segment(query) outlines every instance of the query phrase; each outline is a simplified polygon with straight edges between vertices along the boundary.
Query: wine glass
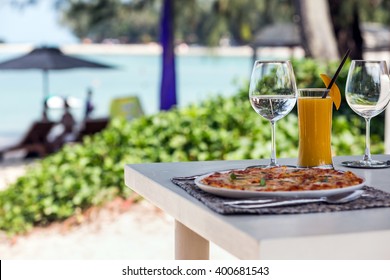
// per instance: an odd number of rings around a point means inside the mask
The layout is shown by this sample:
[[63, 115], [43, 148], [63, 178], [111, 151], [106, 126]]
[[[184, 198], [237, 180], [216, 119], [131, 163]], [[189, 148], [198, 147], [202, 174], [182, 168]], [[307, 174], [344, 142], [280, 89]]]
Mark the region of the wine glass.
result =
[[261, 116], [270, 121], [272, 129], [271, 132], [271, 158], [269, 166], [278, 166], [276, 160], [275, 137], [275, 122], [287, 115], [293, 108], [296, 102], [297, 94], [297, 90], [294, 73], [290, 61], [255, 61], [250, 81], [249, 96], [250, 102], [254, 110]]
[[390, 100], [390, 84], [388, 68], [385, 61], [353, 60], [350, 66], [347, 79], [345, 92], [347, 103], [353, 111], [365, 119], [366, 123], [366, 136], [365, 153], [363, 159], [358, 161], [346, 161], [341, 163], [345, 166], [363, 168], [379, 168], [390, 167], [389, 162], [374, 160], [371, 158], [370, 147], [370, 119], [384, 111]]

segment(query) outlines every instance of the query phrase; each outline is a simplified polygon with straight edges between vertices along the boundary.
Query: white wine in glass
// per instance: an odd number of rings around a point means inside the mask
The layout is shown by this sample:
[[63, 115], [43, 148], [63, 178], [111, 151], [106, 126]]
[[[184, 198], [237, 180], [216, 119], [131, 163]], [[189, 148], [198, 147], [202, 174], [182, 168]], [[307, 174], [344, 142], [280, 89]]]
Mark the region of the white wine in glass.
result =
[[366, 137], [365, 154], [362, 160], [356, 161], [348, 161], [342, 162], [343, 166], [362, 168], [381, 168], [390, 167], [389, 161], [380, 161], [372, 159], [370, 149], [370, 120], [385, 110], [390, 100], [390, 81], [388, 69], [385, 61], [353, 60], [350, 66], [347, 79], [345, 95], [348, 104], [353, 111], [365, 119], [366, 123]]
[[250, 81], [249, 96], [250, 102], [254, 110], [261, 116], [270, 121], [272, 130], [271, 131], [271, 158], [269, 166], [278, 166], [276, 159], [275, 136], [275, 122], [282, 118], [290, 112], [295, 105], [297, 96], [297, 90], [294, 73], [290, 61], [255, 61]]

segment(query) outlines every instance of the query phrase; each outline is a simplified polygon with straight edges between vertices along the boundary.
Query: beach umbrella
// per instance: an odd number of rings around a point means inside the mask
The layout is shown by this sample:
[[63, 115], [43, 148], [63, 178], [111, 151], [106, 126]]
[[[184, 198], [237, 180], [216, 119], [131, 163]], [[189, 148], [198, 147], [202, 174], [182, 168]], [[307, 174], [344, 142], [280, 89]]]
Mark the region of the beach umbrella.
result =
[[53, 47], [39, 47], [34, 49], [30, 52], [20, 57], [14, 58], [0, 63], [0, 70], [19, 70], [38, 69], [43, 71], [43, 87], [44, 99], [45, 101], [49, 94], [49, 89], [48, 74], [50, 70], [60, 70], [78, 68], [104, 68], [108, 69], [113, 68], [112, 66], [87, 60], [67, 55], [64, 54], [59, 48]]
[[163, 51], [162, 56], [162, 72], [160, 94], [160, 110], [169, 110], [173, 106], [177, 104], [176, 95], [176, 82], [175, 65], [174, 42], [174, 25], [173, 21], [174, 19], [173, 4], [173, 0], [164, 0], [162, 8], [162, 13], [160, 25], [160, 40]]

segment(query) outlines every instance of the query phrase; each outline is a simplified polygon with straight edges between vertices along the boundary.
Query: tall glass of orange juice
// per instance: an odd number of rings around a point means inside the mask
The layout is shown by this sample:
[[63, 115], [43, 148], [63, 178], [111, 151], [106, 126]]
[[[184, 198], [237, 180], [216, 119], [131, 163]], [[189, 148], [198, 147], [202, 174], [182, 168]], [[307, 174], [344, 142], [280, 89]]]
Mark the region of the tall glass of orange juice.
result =
[[299, 89], [298, 94], [298, 111], [299, 133], [299, 144], [298, 167], [315, 167], [332, 168], [333, 166], [331, 148], [332, 113], [332, 100], [328, 94], [327, 94], [326, 98], [322, 98], [323, 94], [328, 92], [328, 89], [316, 88], [309, 88], [305, 89]]

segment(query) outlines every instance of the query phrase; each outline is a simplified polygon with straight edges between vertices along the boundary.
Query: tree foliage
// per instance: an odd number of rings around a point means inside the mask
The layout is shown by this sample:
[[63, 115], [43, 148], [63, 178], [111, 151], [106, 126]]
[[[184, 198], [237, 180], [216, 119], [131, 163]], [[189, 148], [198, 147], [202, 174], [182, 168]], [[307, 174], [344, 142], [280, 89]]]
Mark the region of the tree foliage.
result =
[[[270, 1], [262, 0], [258, 1], [244, 0], [239, 1], [235, 0], [188, 0], [186, 1], [174, 1], [176, 29], [175, 34], [178, 41], [185, 42], [190, 44], [217, 45], [221, 38], [227, 38], [237, 45], [247, 44], [253, 40], [253, 36], [260, 27], [275, 21], [291, 21], [293, 16], [293, 8], [290, 0], [282, 0]], [[63, 22], [71, 28], [79, 38], [88, 37], [99, 43], [103, 38], [121, 38], [125, 42], [158, 41], [158, 23], [162, 1], [154, 0], [123, 1], [117, 0], [67, 1], [63, 0], [63, 4], [61, 9]]]
[[[256, 33], [266, 25], [278, 22], [296, 22], [299, 17], [299, 4], [302, 0], [276, 0], [272, 1], [264, 0], [173, 0], [175, 7], [175, 35], [177, 42], [184, 42], [188, 44], [213, 45], [219, 45], [222, 39], [233, 45], [242, 45], [252, 42]], [[105, 39], [113, 39], [117, 42], [128, 43], [143, 43], [159, 40], [159, 19], [162, 0], [53, 0], [53, 6], [61, 11], [62, 22], [66, 25], [81, 39], [88, 38], [97, 43], [101, 42]], [[338, 50], [342, 55], [348, 47], [352, 50], [351, 58], [362, 58], [362, 39], [359, 25], [359, 21], [372, 21], [390, 25], [390, 0], [353, 0], [349, 1], [335, 0], [327, 0], [331, 13], [334, 32], [337, 39]], [[15, 7], [22, 9], [43, 0], [7, 0]]]
[[[248, 44], [253, 39], [254, 34], [266, 25], [276, 22], [293, 22], [296, 14], [296, 0], [277, 0], [273, 1], [261, 0], [254, 1], [250, 0], [187, 0], [185, 1], [175, 1], [176, 38], [180, 41], [192, 44], [214, 45], [218, 44], [221, 38], [229, 38], [236, 45]], [[80, 38], [91, 37], [97, 41], [104, 37], [124, 38], [123, 40], [129, 42], [158, 41], [158, 22], [162, 0], [135, 0], [131, 1], [111, 0], [96, 0], [84, 1], [56, 0], [62, 4], [61, 8], [64, 23], [72, 28]], [[331, 10], [332, 21], [334, 22], [336, 34], [342, 28], [350, 28], [356, 16], [362, 20], [380, 22], [390, 25], [390, 0], [356, 0], [350, 1], [328, 0]]]

